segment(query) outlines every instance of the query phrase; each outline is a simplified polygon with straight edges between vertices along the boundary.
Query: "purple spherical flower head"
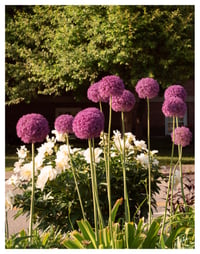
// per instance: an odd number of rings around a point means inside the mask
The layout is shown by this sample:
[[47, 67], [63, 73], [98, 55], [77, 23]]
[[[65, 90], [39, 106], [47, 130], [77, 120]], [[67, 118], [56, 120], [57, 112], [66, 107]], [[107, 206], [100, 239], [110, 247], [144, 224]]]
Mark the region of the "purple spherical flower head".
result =
[[44, 116], [40, 114], [34, 113], [30, 113], [32, 114], [27, 114], [22, 116], [18, 121], [16, 126], [17, 136], [25, 143], [32, 143], [41, 142], [45, 139], [49, 132], [49, 127], [48, 122]]
[[[192, 139], [192, 134], [190, 130], [189, 129], [189, 128], [182, 126], [183, 127], [178, 127], [175, 129], [174, 136], [174, 140], [175, 138], [174, 143], [177, 145], [182, 145], [180, 146], [184, 147], [190, 144], [190, 143]], [[173, 143], [173, 131], [171, 134], [172, 141]]]
[[112, 99], [112, 109], [117, 112], [127, 112], [131, 111], [134, 106], [135, 102], [135, 98], [133, 93], [128, 90], [124, 89], [122, 95], [118, 96], [113, 96]]
[[167, 99], [170, 97], [178, 97], [182, 99], [184, 101], [185, 101], [187, 94], [187, 93], [183, 86], [179, 85], [172, 85], [170, 86], [166, 89], [164, 94], [164, 98]]
[[170, 97], [166, 100], [165, 100], [162, 106], [162, 110], [163, 114], [167, 117], [178, 117], [183, 118], [186, 112], [186, 105], [184, 101], [181, 98], [177, 97]]
[[76, 136], [81, 139], [88, 139], [92, 138], [99, 137], [101, 132], [104, 128], [104, 116], [102, 112], [98, 109], [94, 107], [89, 107], [91, 108], [87, 108], [79, 112], [75, 117], [73, 123], [73, 130]]
[[88, 99], [96, 103], [100, 101], [103, 102], [107, 102], [109, 101], [109, 97], [101, 97], [99, 91], [99, 83], [101, 82], [97, 82], [95, 83], [89, 87], [87, 91], [87, 95]]
[[60, 133], [65, 133], [70, 134], [68, 133], [73, 133], [72, 125], [74, 117], [71, 115], [67, 114], [63, 114], [59, 116], [58, 116], [55, 121], [54, 124], [55, 129]]
[[102, 79], [99, 83], [99, 91], [100, 95], [102, 98], [106, 98], [112, 96], [117, 96], [121, 95], [124, 89], [124, 84], [122, 80], [119, 76], [113, 75], [109, 75], [102, 78]]
[[150, 99], [156, 97], [158, 95], [159, 91], [159, 85], [157, 81], [152, 78], [146, 77], [148, 78], [143, 78], [138, 81], [135, 88], [137, 93], [138, 93], [139, 98], [144, 98], [142, 99], [148, 98]]

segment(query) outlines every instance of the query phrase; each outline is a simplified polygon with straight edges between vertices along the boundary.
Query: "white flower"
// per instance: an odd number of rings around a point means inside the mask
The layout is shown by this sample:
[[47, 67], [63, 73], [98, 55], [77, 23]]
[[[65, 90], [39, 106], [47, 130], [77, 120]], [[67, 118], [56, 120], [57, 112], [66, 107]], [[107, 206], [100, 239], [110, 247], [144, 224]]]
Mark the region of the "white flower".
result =
[[26, 147], [25, 146], [21, 146], [19, 150], [17, 147], [17, 154], [20, 159], [25, 159], [27, 157], [28, 151]]
[[159, 165], [159, 161], [156, 159], [155, 158], [152, 162], [152, 165], [157, 166]]
[[51, 195], [52, 192], [47, 193], [49, 194], [44, 194], [43, 196], [43, 200], [46, 201], [47, 200], [51, 200], [55, 198], [52, 196]]
[[57, 173], [55, 169], [53, 169], [51, 165], [46, 165], [48, 166], [43, 167], [41, 170], [36, 183], [36, 187], [41, 189], [42, 192], [44, 188], [46, 183], [48, 180], [52, 180], [56, 178]]
[[50, 155], [52, 155], [54, 150], [53, 150], [55, 142], [53, 141], [55, 140], [52, 140], [48, 138], [47, 137], [48, 142], [46, 142], [43, 144], [38, 148], [37, 147], [38, 153], [38, 154], [40, 157], [44, 157]]
[[52, 133], [56, 136], [56, 140], [60, 142], [65, 142], [66, 140], [66, 133], [60, 133], [56, 130], [52, 130]]
[[159, 152], [158, 150], [152, 150], [151, 153], [153, 155]]
[[149, 163], [148, 156], [149, 155], [142, 153], [138, 155], [137, 154], [136, 160], [140, 163], [143, 165], [141, 166], [148, 167], [148, 161]]
[[[94, 157], [95, 163], [99, 163], [100, 161], [100, 154], [104, 151], [100, 148], [95, 148], [94, 151]], [[89, 148], [87, 149], [83, 152], [83, 156], [84, 156], [87, 163], [90, 163], [91, 161], [90, 154], [90, 150]]]
[[134, 136], [131, 132], [127, 132], [125, 133], [126, 141], [130, 144], [132, 144], [135, 140], [135, 134]]
[[56, 155], [56, 160], [55, 158], [56, 165], [56, 169], [59, 174], [67, 169], [71, 168], [70, 167], [69, 160], [70, 162], [69, 156], [68, 149], [67, 145], [61, 145]]
[[32, 174], [33, 166], [32, 162], [28, 163], [27, 163], [22, 166], [19, 173], [20, 173], [20, 179], [23, 180], [28, 180], [28, 181], [32, 178]]
[[14, 195], [10, 190], [6, 193], [5, 202], [5, 208], [6, 212], [11, 209], [13, 208], [14, 199]]
[[145, 141], [141, 140], [140, 141], [138, 140], [134, 140], [134, 143], [136, 147], [140, 150], [146, 150], [147, 149], [147, 145], [146, 145]]
[[14, 171], [13, 169], [14, 173], [16, 173], [20, 172], [22, 164], [24, 161], [24, 159], [19, 159], [19, 161], [15, 162], [14, 165]]
[[13, 185], [17, 187], [19, 185], [20, 181], [18, 176], [13, 174], [12, 176], [11, 174], [11, 176], [6, 182], [7, 185]]

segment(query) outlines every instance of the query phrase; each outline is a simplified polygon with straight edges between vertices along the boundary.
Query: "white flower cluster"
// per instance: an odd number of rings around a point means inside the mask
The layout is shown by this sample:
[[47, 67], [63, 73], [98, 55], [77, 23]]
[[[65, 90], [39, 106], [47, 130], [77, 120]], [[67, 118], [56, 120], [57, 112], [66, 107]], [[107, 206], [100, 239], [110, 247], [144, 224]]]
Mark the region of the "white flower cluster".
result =
[[[144, 140], [136, 140], [136, 137], [130, 132], [125, 133], [125, 140], [124, 137], [123, 139], [119, 130], [114, 130], [113, 132], [111, 152], [111, 157], [115, 157], [119, 153], [123, 153], [124, 146], [125, 148], [125, 152], [128, 157], [132, 156], [132, 159], [134, 159], [141, 165], [146, 168], [148, 168], [149, 161], [148, 157], [148, 153], [147, 146]], [[158, 167], [159, 162], [154, 156], [154, 155], [159, 152], [156, 150], [152, 150], [150, 153], [152, 166], [153, 165]], [[101, 140], [99, 144], [102, 146], [103, 142], [103, 136], [101, 136]], [[104, 134], [104, 139], [106, 139], [108, 135]], [[125, 141], [125, 147], [124, 144], [124, 139]]]
[[[51, 131], [57, 136], [50, 138], [47, 136], [46, 142], [42, 144], [38, 149], [37, 147], [37, 153], [35, 157], [35, 165], [36, 187], [43, 191], [46, 184], [48, 180], [51, 181], [57, 177], [58, 175], [67, 170], [70, 170], [70, 156], [74, 156], [76, 154], [80, 155], [81, 160], [82, 160], [89, 165], [91, 160], [90, 155], [90, 149], [73, 148], [69, 147], [65, 144], [61, 144], [56, 141], [61, 142], [66, 140], [64, 136], [60, 134], [55, 131]], [[121, 133], [117, 130], [113, 131], [113, 136], [111, 140], [111, 157], [119, 156], [119, 154], [123, 152], [124, 146], [125, 148], [125, 153], [128, 159], [134, 160], [143, 167], [147, 168], [149, 163], [148, 156], [147, 146], [144, 140], [136, 140], [135, 136], [130, 132], [125, 133], [125, 138], [122, 138]], [[19, 159], [14, 165], [14, 173], [6, 182], [6, 184], [15, 186], [16, 187], [22, 186], [22, 183], [31, 181], [32, 177], [33, 164], [32, 159], [30, 162], [29, 155], [30, 153], [25, 146], [21, 146], [20, 149], [17, 149], [17, 154]], [[102, 154], [105, 146], [106, 146], [108, 142], [107, 137], [109, 136], [105, 133], [100, 138], [100, 147], [95, 148], [93, 152], [94, 156], [95, 163], [99, 163], [103, 158]], [[152, 165], [158, 166], [159, 162], [154, 155], [159, 151], [154, 150], [150, 152]], [[12, 208], [11, 196], [7, 200], [8, 207]], [[125, 140], [125, 147], [124, 145]]]

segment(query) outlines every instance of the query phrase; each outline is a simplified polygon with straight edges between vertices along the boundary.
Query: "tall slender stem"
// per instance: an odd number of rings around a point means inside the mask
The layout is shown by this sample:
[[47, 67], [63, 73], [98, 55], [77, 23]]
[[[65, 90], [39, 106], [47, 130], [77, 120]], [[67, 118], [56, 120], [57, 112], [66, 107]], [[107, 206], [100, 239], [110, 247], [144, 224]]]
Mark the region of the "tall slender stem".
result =
[[149, 98], [147, 98], [147, 129], [148, 145], [148, 186], [149, 186], [148, 190], [149, 194], [148, 198], [149, 208], [149, 228], [151, 224], [151, 166], [150, 149], [150, 109]]
[[[107, 160], [108, 162], [106, 147], [105, 138], [104, 134], [104, 130], [102, 131], [103, 139], [103, 145], [104, 159], [105, 166], [106, 178], [106, 182], [107, 180], [107, 172], [108, 174], [107, 169], [107, 162], [108, 164]], [[100, 100], [99, 103], [100, 110], [103, 114], [102, 105], [101, 101]]]
[[181, 191], [183, 200], [185, 206], [187, 206], [187, 204], [185, 198], [184, 189], [183, 185], [183, 181], [182, 166], [182, 147], [180, 144], [179, 153], [179, 160], [180, 174], [181, 187]]
[[172, 146], [171, 154], [170, 167], [169, 175], [168, 184], [167, 195], [165, 204], [165, 208], [163, 220], [161, 232], [160, 236], [160, 240], [162, 239], [163, 235], [164, 228], [166, 219], [167, 209], [168, 202], [169, 196], [169, 194], [171, 182], [172, 168], [173, 164], [174, 148], [174, 140], [175, 134], [174, 136], [175, 122], [175, 118], [173, 115], [173, 124], [172, 129], [173, 133]]
[[126, 180], [126, 175], [125, 160], [126, 162], [125, 157], [126, 159], [125, 150], [125, 131], [124, 116], [124, 112], [121, 112], [122, 128], [123, 141], [122, 158], [121, 157], [122, 162], [123, 174], [124, 190], [124, 198], [125, 214], [125, 220], [126, 222], [130, 222], [130, 212], [128, 196]]
[[29, 229], [30, 242], [32, 242], [32, 238], [33, 224], [34, 208], [35, 191], [35, 154], [34, 154], [35, 152], [34, 143], [32, 143], [32, 186], [31, 199], [30, 212]]
[[[183, 201], [185, 206], [187, 205], [186, 203], [184, 191], [183, 182], [182, 166], [182, 146], [180, 145], [178, 145], [179, 162], [180, 174], [181, 190]], [[176, 117], [176, 127], [178, 128], [179, 126], [178, 121], [178, 117]]]
[[5, 225], [6, 235], [7, 240], [9, 237], [9, 231], [8, 218], [8, 211], [6, 211]]
[[94, 173], [92, 158], [92, 146], [91, 139], [88, 139], [88, 143], [90, 152], [90, 162], [91, 174], [92, 190], [93, 200], [94, 216], [95, 232], [95, 237], [97, 241], [98, 239], [98, 227], [97, 212], [96, 199], [95, 190]]
[[108, 138], [107, 155], [107, 191], [108, 197], [109, 215], [109, 227], [110, 231], [111, 241], [112, 248], [114, 248], [113, 238], [112, 229], [112, 220], [111, 215], [112, 211], [111, 200], [111, 191], [110, 174], [110, 139], [111, 129], [112, 111], [112, 96], [110, 96], [110, 100], [109, 115], [108, 133]]
[[67, 133], [66, 138], [67, 142], [68, 152], [69, 157], [72, 171], [73, 176], [76, 188], [76, 189], [78, 196], [80, 204], [83, 217], [84, 220], [86, 220], [85, 213], [83, 206], [81, 197], [77, 181], [75, 171], [73, 164], [73, 162], [71, 156], [69, 142], [69, 138]]
[[99, 200], [98, 190], [97, 181], [96, 173], [95, 158], [95, 154], [94, 147], [95, 149], [94, 141], [94, 137], [92, 140], [92, 157], [91, 159], [93, 164], [94, 178], [95, 188], [95, 192], [96, 202], [98, 215], [100, 228], [103, 229], [104, 225], [103, 218], [100, 207]]

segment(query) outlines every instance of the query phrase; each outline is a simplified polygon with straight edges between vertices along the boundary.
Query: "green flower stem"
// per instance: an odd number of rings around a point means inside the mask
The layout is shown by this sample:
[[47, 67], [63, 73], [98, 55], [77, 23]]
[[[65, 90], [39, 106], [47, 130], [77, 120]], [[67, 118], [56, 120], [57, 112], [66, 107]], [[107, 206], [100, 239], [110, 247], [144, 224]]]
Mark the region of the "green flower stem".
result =
[[78, 196], [80, 204], [83, 217], [84, 220], [86, 220], [84, 208], [83, 206], [81, 197], [77, 181], [75, 171], [72, 160], [70, 152], [69, 140], [68, 133], [66, 136], [68, 151], [70, 162], [73, 176], [76, 188], [76, 189]]
[[[107, 165], [108, 161], [107, 163], [108, 160], [106, 150], [106, 146], [104, 134], [104, 130], [102, 131], [103, 139], [103, 146], [104, 158], [105, 166], [106, 178], [106, 182], [107, 180]], [[100, 110], [103, 114], [102, 105], [101, 101], [100, 100], [99, 103]]]
[[163, 233], [166, 219], [167, 209], [168, 202], [169, 196], [169, 194], [171, 183], [172, 168], [173, 164], [174, 148], [174, 139], [175, 133], [174, 135], [175, 125], [175, 117], [173, 117], [173, 124], [172, 128], [173, 134], [173, 138], [171, 154], [170, 168], [169, 175], [168, 184], [167, 195], [165, 205], [165, 209], [163, 219], [162, 227], [160, 237], [160, 242], [163, 237]]
[[5, 225], [6, 235], [7, 240], [9, 237], [9, 232], [8, 219], [8, 212], [6, 211]]
[[148, 192], [149, 197], [148, 195], [149, 211], [149, 228], [151, 224], [151, 216], [152, 218], [151, 213], [151, 166], [150, 149], [150, 107], [149, 98], [147, 98], [147, 129], [148, 145], [148, 187], [149, 185]]
[[113, 236], [112, 229], [112, 219], [111, 215], [112, 211], [111, 200], [111, 191], [110, 174], [110, 139], [111, 129], [112, 111], [112, 96], [110, 96], [110, 100], [109, 115], [108, 133], [108, 138], [107, 155], [107, 191], [108, 197], [109, 215], [109, 227], [110, 231], [111, 241], [112, 248], [114, 248]]
[[92, 157], [91, 159], [93, 163], [94, 177], [95, 188], [96, 202], [98, 215], [99, 221], [100, 229], [103, 229], [104, 225], [103, 218], [100, 207], [99, 200], [98, 190], [97, 183], [96, 171], [95, 160], [94, 147], [95, 149], [94, 141], [94, 137], [92, 140]]
[[97, 242], [98, 240], [98, 228], [97, 211], [96, 200], [95, 189], [94, 172], [92, 158], [92, 146], [91, 139], [88, 139], [88, 144], [90, 152], [90, 162], [91, 176], [92, 190], [93, 200], [94, 216], [95, 232], [95, 236]]
[[29, 229], [30, 242], [32, 242], [32, 238], [33, 226], [33, 221], [34, 211], [34, 207], [35, 191], [35, 156], [34, 151], [35, 153], [34, 143], [32, 143], [32, 167], [33, 165], [32, 170], [32, 186], [31, 199], [30, 212]]
[[187, 206], [187, 204], [185, 198], [184, 189], [183, 185], [183, 181], [182, 166], [182, 147], [180, 144], [179, 151], [179, 160], [180, 174], [181, 187], [181, 191], [183, 200], [185, 206]]
[[125, 214], [125, 220], [126, 222], [130, 222], [130, 213], [129, 202], [127, 189], [126, 180], [126, 175], [125, 160], [126, 162], [125, 157], [125, 133], [124, 116], [124, 112], [121, 112], [122, 127], [123, 143], [122, 156], [121, 160], [122, 164], [123, 172], [124, 191], [124, 198]]
[[[180, 173], [181, 189], [182, 196], [185, 207], [187, 205], [186, 203], [184, 191], [183, 182], [182, 166], [182, 146], [180, 145], [178, 145], [179, 162]], [[176, 118], [176, 125], [177, 129], [179, 127], [178, 118], [177, 116]]]

